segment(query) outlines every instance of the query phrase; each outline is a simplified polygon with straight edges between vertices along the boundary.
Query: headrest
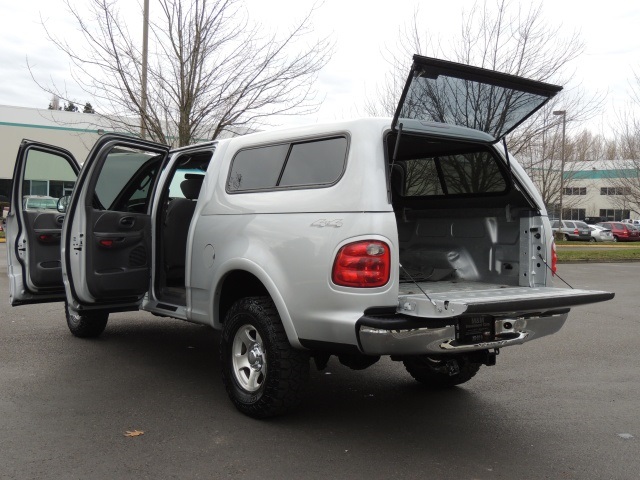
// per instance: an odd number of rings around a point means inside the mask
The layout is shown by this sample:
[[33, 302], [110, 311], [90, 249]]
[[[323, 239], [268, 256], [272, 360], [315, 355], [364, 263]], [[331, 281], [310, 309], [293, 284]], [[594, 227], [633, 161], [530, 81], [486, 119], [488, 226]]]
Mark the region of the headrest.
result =
[[192, 200], [196, 200], [198, 198], [202, 185], [204, 179], [204, 175], [190, 174], [185, 174], [185, 180], [181, 182], [180, 187], [185, 198]]

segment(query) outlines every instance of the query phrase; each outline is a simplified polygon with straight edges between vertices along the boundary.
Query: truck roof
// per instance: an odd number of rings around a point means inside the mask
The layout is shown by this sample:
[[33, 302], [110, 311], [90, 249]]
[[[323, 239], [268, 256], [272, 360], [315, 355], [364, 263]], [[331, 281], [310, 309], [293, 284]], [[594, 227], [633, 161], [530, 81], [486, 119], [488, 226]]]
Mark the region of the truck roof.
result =
[[[370, 130], [371, 134], [380, 135], [391, 128], [392, 118], [363, 118], [296, 126], [279, 127], [268, 130], [222, 140], [218, 140], [220, 144], [229, 143], [268, 143], [294, 137], [297, 138], [306, 136], [310, 137], [335, 133]], [[478, 130], [442, 123], [413, 120], [403, 120], [403, 130], [407, 133], [417, 133], [449, 138], [475, 141], [485, 143], [492, 143], [496, 140], [490, 135]]]

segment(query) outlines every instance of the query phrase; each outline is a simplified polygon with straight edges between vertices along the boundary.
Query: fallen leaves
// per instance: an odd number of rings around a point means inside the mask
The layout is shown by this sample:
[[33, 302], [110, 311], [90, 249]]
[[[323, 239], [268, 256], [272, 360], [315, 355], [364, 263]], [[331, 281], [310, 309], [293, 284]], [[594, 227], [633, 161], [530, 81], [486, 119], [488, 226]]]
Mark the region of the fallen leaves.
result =
[[140, 431], [136, 429], [137, 430], [129, 431], [125, 431], [127, 432], [123, 435], [126, 437], [135, 437], [139, 436], [144, 435], [144, 431]]

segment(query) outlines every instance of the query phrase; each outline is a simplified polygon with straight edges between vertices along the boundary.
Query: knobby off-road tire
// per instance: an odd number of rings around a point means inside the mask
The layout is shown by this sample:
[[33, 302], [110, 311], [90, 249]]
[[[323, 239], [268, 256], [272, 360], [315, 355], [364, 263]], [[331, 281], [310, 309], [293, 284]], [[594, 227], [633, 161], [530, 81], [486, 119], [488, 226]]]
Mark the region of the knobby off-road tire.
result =
[[89, 314], [85, 313], [81, 314], [71, 312], [66, 301], [65, 302], [65, 314], [68, 327], [73, 335], [80, 338], [94, 338], [100, 336], [105, 329], [108, 321], [108, 313], [93, 313]]
[[269, 297], [249, 297], [237, 301], [228, 312], [225, 319], [222, 332], [220, 350], [222, 378], [229, 397], [238, 410], [252, 418], [267, 418], [282, 414], [300, 403], [309, 377], [309, 356], [306, 352], [293, 348], [290, 344], [275, 306]]
[[437, 358], [425, 356], [416, 356], [406, 357], [403, 361], [405, 368], [412, 377], [419, 382], [431, 387], [438, 388], [452, 387], [466, 382], [475, 376], [479, 369], [481, 364], [469, 361], [467, 357], [462, 355], [453, 357], [443, 357]]

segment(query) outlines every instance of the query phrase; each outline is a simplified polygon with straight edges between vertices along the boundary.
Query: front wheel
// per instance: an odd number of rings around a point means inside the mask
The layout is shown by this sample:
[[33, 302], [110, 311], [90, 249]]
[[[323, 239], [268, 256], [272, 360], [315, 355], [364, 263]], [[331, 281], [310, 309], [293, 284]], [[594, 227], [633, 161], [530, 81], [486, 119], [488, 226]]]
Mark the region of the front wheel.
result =
[[476, 375], [481, 365], [480, 363], [472, 362], [465, 355], [446, 357], [430, 357], [425, 355], [404, 357], [403, 363], [409, 374], [417, 381], [431, 387], [442, 388], [455, 386], [467, 382]]
[[619, 241], [617, 236], [614, 236], [613, 238], [613, 242], [617, 242]]
[[269, 297], [252, 297], [239, 300], [231, 308], [226, 316], [222, 332], [220, 349], [222, 376], [225, 387], [231, 400], [238, 410], [252, 418], [266, 418], [282, 414], [301, 402], [309, 375], [309, 357], [306, 352], [293, 348], [290, 344], [274, 304]]
[[68, 327], [73, 335], [80, 338], [94, 338], [100, 336], [105, 329], [108, 321], [108, 313], [85, 313], [81, 314], [77, 312], [70, 310], [67, 302], [65, 300], [65, 314]]

